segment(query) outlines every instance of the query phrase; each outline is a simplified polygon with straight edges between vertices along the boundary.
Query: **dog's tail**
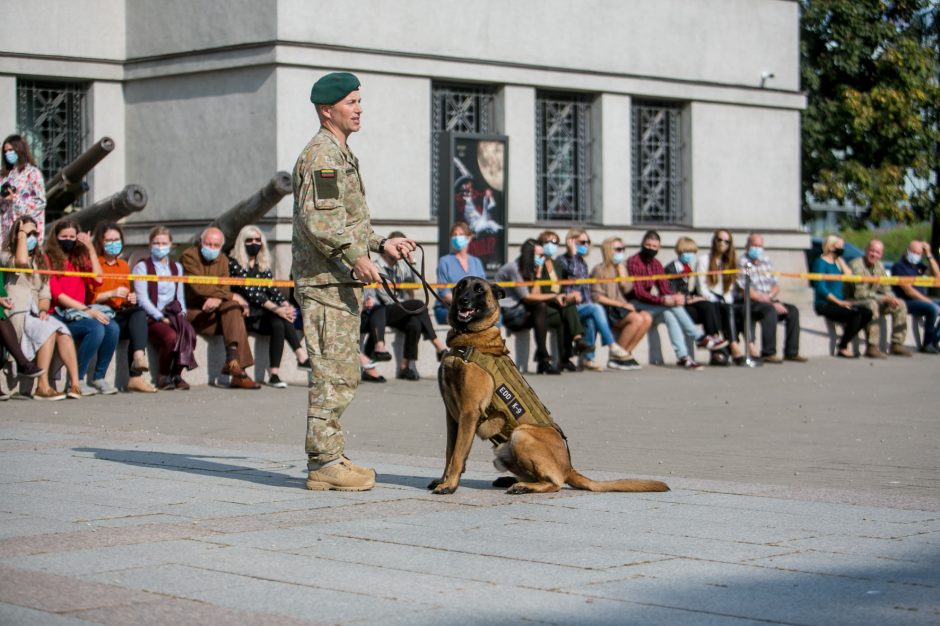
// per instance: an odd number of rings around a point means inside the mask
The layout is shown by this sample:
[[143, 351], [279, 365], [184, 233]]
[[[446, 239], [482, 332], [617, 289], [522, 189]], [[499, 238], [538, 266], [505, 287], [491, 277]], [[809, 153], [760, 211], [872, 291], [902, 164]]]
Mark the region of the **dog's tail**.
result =
[[664, 492], [670, 490], [667, 484], [660, 481], [652, 480], [621, 479], [617, 480], [596, 481], [589, 478], [572, 469], [566, 477], [566, 483], [573, 488], [598, 492]]

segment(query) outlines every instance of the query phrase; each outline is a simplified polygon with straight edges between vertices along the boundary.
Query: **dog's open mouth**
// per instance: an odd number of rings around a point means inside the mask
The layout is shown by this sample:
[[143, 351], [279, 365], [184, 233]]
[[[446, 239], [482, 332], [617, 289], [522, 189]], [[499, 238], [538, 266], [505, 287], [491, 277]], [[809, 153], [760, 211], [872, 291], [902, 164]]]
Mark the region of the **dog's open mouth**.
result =
[[477, 312], [477, 308], [459, 308], [457, 312], [457, 317], [458, 321], [463, 322], [467, 322], [473, 319], [473, 318]]

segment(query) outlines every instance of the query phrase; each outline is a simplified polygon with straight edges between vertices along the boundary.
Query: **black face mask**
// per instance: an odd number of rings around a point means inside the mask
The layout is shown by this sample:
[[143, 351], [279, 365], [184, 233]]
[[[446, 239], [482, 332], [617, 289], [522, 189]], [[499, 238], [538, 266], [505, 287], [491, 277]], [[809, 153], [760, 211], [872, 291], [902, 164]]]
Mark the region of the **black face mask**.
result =
[[844, 252], [844, 248], [837, 248], [833, 249], [833, 254], [836, 258], [841, 257], [843, 256]]
[[658, 250], [654, 250], [646, 247], [642, 247], [640, 251], [641, 258], [647, 261], [654, 259], [658, 255]]
[[261, 249], [261, 244], [254, 243], [250, 244], [245, 244], [245, 248], [247, 253], [250, 257], [256, 257]]
[[74, 248], [76, 244], [76, 240], [66, 239], [56, 239], [61, 249], [67, 254], [71, 253]]

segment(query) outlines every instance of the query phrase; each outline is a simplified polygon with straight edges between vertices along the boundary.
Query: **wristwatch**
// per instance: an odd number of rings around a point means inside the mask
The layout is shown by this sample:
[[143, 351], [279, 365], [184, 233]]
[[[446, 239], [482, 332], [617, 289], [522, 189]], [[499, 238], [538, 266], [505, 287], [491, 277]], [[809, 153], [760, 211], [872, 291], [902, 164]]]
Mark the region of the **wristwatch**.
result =
[[378, 252], [380, 253], [384, 253], [384, 248], [387, 242], [388, 242], [388, 238], [384, 238], [380, 240], [378, 247]]

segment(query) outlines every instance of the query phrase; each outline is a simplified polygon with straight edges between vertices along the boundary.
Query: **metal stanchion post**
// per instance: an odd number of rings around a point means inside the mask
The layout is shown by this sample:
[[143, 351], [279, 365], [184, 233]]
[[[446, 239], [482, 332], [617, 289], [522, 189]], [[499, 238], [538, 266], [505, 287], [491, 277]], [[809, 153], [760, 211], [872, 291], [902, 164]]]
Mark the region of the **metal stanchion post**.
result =
[[751, 275], [752, 264], [748, 262], [745, 266], [744, 296], [745, 320], [745, 342], [746, 340], [745, 350], [746, 356], [745, 363], [747, 367], [757, 367], [758, 363], [751, 355], [750, 347], [753, 339], [752, 334], [753, 325], [752, 324], [751, 299], [750, 293]]

